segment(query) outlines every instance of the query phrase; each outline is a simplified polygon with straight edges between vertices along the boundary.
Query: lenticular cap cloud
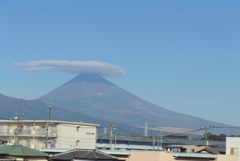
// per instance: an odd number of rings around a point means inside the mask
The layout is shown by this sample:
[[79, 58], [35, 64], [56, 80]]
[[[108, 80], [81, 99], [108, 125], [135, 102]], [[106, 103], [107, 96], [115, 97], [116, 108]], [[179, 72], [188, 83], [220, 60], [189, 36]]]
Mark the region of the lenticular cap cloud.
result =
[[92, 61], [68, 61], [50, 60], [45, 60], [41, 61], [34, 61], [22, 63], [18, 62], [14, 62], [14, 66], [19, 68], [24, 71], [34, 72], [39, 71], [55, 71], [71, 73], [91, 73], [98, 74], [106, 76], [120, 76], [125, 74], [125, 70], [118, 66], [102, 62]]

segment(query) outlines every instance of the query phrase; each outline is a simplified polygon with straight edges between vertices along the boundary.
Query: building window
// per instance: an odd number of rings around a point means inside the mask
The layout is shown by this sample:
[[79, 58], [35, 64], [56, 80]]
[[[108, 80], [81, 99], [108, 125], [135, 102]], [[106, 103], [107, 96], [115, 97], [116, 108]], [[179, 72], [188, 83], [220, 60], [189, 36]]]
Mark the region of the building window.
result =
[[230, 155], [238, 155], [238, 148], [231, 148], [230, 151]]
[[80, 125], [79, 127], [78, 125], [76, 130], [79, 131]]
[[234, 155], [238, 155], [238, 148], [234, 148]]
[[78, 145], [80, 141], [81, 140], [77, 140], [76, 142], [76, 146], [78, 146]]

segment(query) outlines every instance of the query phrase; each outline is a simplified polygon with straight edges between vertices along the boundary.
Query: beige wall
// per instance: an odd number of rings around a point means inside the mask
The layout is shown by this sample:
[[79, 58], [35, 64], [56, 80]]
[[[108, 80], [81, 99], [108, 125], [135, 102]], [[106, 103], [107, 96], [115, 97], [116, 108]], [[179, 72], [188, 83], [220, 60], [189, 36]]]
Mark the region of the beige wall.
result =
[[137, 151], [133, 151], [129, 159], [129, 161], [174, 161], [172, 160], [173, 158], [172, 153], [162, 152], [157, 152], [151, 151], [145, 152]]
[[96, 127], [92, 126], [76, 125], [72, 124], [60, 124], [57, 126], [58, 132], [58, 137], [56, 141], [56, 148], [74, 148], [91, 149], [95, 149], [96, 145]]
[[[129, 161], [214, 161], [215, 159], [198, 158], [179, 157], [174, 158], [172, 153], [164, 152], [157, 152], [151, 151], [145, 152], [137, 151], [133, 151], [130, 157]], [[227, 161], [232, 161], [230, 160], [224, 160]], [[223, 161], [222, 159], [221, 161]]]
[[173, 155], [172, 153], [164, 152], [160, 152], [160, 161], [164, 161], [164, 160], [168, 161], [172, 161]]
[[172, 153], [165, 152], [149, 151], [132, 151], [132, 152], [128, 159], [127, 157], [125, 160], [128, 161], [240, 161], [240, 156], [226, 155], [217, 155], [217, 157], [216, 159], [198, 158], [180, 157], [178, 157], [174, 158]]
[[[22, 120], [18, 121], [6, 120], [0, 120], [0, 137], [7, 140], [10, 145], [18, 144], [22, 145], [39, 150], [46, 147], [46, 127], [49, 126], [48, 131], [48, 147], [65, 148], [78, 148], [91, 149], [95, 149], [96, 145], [96, 135], [97, 129], [95, 128], [99, 125], [94, 124], [80, 123], [76, 122], [52, 121], [47, 125], [47, 120]], [[14, 134], [17, 128], [22, 130], [18, 135]], [[79, 125], [78, 131], [76, 130]], [[79, 140], [79, 142], [76, 141]]]
[[[217, 161], [214, 159], [198, 158], [179, 157], [174, 158], [172, 153], [164, 152], [159, 152], [149, 151], [145, 152], [139, 151], [133, 151], [130, 157], [129, 161]], [[219, 160], [222, 161], [232, 161], [231, 159], [229, 160]], [[234, 159], [233, 161], [235, 161]]]
[[215, 161], [240, 161], [240, 160], [239, 156], [227, 155], [218, 155], [217, 160]]

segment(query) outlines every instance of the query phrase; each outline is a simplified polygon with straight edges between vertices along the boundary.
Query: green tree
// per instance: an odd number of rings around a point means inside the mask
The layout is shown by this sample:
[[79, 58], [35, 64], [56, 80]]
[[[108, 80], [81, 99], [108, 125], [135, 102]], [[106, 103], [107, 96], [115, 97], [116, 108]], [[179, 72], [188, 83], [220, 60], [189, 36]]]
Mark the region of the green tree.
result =
[[[218, 134], [207, 133], [207, 136], [208, 140], [222, 141], [226, 141], [226, 135], [225, 134], [221, 134], [217, 135]], [[205, 135], [203, 139], [204, 141], [205, 139]]]
[[181, 135], [183, 136], [173, 135], [168, 135], [165, 137], [176, 138], [182, 138], [187, 139], [188, 137], [189, 136]]

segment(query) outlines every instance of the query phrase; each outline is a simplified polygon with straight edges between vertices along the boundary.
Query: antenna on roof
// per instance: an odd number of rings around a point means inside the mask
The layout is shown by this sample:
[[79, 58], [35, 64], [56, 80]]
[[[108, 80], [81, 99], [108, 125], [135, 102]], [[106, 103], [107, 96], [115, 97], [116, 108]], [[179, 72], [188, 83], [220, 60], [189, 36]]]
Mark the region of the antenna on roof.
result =
[[52, 114], [53, 103], [48, 103], [47, 105], [49, 109], [49, 122], [51, 120]]

